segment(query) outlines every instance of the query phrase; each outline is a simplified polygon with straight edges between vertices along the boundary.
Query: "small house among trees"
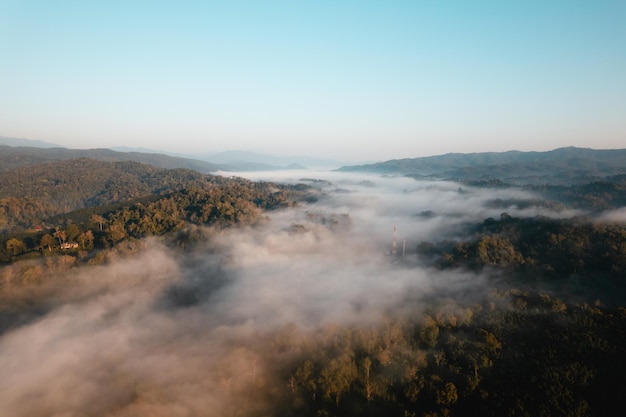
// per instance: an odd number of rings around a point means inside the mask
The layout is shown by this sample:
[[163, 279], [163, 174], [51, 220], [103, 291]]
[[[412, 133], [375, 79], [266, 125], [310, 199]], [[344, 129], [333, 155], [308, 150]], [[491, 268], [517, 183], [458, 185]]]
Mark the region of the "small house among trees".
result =
[[75, 242], [62, 242], [60, 246], [62, 250], [75, 249], [79, 247], [79, 244]]

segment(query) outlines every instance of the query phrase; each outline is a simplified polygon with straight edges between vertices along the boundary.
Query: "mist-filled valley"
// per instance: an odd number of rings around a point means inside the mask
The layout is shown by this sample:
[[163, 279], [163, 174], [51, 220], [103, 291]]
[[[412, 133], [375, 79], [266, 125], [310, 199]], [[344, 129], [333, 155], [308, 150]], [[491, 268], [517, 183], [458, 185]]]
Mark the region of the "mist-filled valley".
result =
[[[74, 223], [63, 216], [51, 243], [42, 241], [45, 230], [38, 232], [39, 248], [28, 251], [27, 229], [13, 241], [4, 240], [8, 260], [0, 269], [0, 414], [8, 416], [298, 416], [395, 415], [400, 416], [495, 415], [607, 415], [625, 391], [624, 373], [626, 240], [623, 209], [592, 210], [551, 200], [531, 188], [474, 186], [450, 181], [420, 180], [408, 177], [321, 171], [238, 173], [249, 180], [199, 185], [203, 178], [185, 178], [198, 188], [170, 188], [164, 196], [170, 203], [147, 200], [92, 213], [77, 205]], [[181, 200], [188, 211], [171, 221], [171, 234], [156, 232], [166, 215], [179, 216]], [[62, 251], [71, 224], [80, 225], [74, 233], [75, 247]], [[203, 199], [203, 187], [218, 197], [216, 201]]]
[[626, 388], [626, 54], [626, 1], [246, 1], [0, 1], [0, 267], [0, 417], [603, 417], [621, 414]]

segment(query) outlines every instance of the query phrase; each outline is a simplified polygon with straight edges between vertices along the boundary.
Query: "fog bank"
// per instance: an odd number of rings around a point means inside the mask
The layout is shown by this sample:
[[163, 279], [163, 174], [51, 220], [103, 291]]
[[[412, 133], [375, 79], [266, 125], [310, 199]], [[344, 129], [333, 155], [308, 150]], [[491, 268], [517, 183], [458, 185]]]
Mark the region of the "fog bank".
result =
[[[271, 339], [286, 329], [296, 345], [298, 333], [312, 332], [331, 323], [347, 325], [374, 325], [390, 315], [403, 314], [404, 309], [419, 310], [422, 302], [437, 297], [466, 298], [468, 302], [485, 290], [484, 279], [473, 274], [437, 272], [420, 267], [414, 259], [415, 246], [421, 241], [455, 237], [458, 225], [499, 216], [503, 210], [488, 208], [488, 200], [535, 198], [532, 194], [511, 189], [500, 190], [472, 189], [455, 183], [417, 181], [410, 179], [318, 172], [310, 179], [302, 180], [300, 171], [296, 177], [291, 173], [252, 175], [253, 179], [300, 181], [321, 188], [318, 202], [267, 214], [270, 219], [261, 226], [224, 230], [205, 246], [189, 254], [171, 250], [152, 240], [145, 241], [140, 256], [103, 267], [85, 268], [65, 279], [44, 284], [38, 293], [30, 293], [29, 303], [45, 303], [49, 308], [38, 317], [17, 323], [0, 336], [0, 409], [6, 416], [224, 416], [239, 413], [255, 414], [271, 408], [271, 390], [278, 389], [272, 369], [267, 369], [267, 356], [276, 358]], [[557, 215], [538, 208], [523, 210], [512, 207], [506, 210], [513, 216]], [[391, 254], [395, 226], [396, 230], [396, 257]]]

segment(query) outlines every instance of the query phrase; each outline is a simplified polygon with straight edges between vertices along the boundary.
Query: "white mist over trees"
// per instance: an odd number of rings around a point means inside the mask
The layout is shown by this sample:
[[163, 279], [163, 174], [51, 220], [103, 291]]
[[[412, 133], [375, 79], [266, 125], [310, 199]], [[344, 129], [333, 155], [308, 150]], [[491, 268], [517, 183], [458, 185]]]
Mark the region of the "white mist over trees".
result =
[[[456, 271], [439, 272], [419, 265], [414, 258], [418, 242], [454, 238], [458, 225], [500, 216], [503, 210], [486, 204], [493, 199], [536, 198], [533, 194], [512, 189], [475, 189], [448, 182], [422, 182], [411, 179], [320, 172], [316, 178], [323, 191], [317, 202], [265, 214], [269, 219], [258, 226], [223, 230], [192, 253], [176, 251], [150, 239], [143, 240], [141, 254], [133, 259], [121, 259], [106, 266], [86, 267], [33, 288], [17, 289], [1, 301], [10, 303], [14, 319], [0, 336], [0, 410], [12, 417], [101, 415], [106, 416], [217, 416], [270, 414], [274, 394], [288, 389], [270, 365], [290, 361], [296, 352], [311, 348], [309, 334], [332, 334], [332, 326], [379, 326], [391, 317], [418, 317], [429, 299], [439, 298], [471, 303], [488, 290], [481, 275]], [[372, 364], [364, 360], [352, 371], [368, 388], [368, 402], [378, 389], [368, 374]], [[519, 216], [568, 216], [574, 212], [554, 213], [545, 208], [507, 208], [509, 214]], [[401, 263], [390, 255], [394, 225], [400, 248], [406, 242], [407, 253]], [[28, 303], [39, 305], [34, 314], [20, 315]], [[330, 395], [339, 404], [344, 388], [338, 387]], [[286, 174], [281, 180], [312, 182]]]

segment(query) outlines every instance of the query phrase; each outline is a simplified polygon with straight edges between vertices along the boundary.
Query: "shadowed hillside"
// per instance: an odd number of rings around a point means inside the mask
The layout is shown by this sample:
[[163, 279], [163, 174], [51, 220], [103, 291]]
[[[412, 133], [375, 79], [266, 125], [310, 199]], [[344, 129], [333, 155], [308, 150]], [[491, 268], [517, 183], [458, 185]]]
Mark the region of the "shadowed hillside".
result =
[[517, 151], [477, 153], [467, 154], [453, 153], [430, 157], [399, 159], [366, 165], [346, 166], [338, 170], [344, 172], [364, 172], [422, 177], [433, 177], [442, 179], [468, 181], [497, 179], [504, 182], [517, 185], [530, 184], [549, 184], [569, 185], [613, 175], [626, 174], [626, 149], [608, 150], [599, 150], [568, 147], [545, 152], [523, 152]]
[[153, 200], [183, 190], [195, 189], [206, 190], [221, 187], [230, 182], [239, 184], [238, 192], [243, 193], [232, 197], [250, 201], [258, 197], [252, 190], [261, 186], [243, 179], [227, 179], [222, 177], [204, 174], [189, 169], [176, 169], [170, 170], [132, 161], [116, 162], [107, 162], [84, 158], [70, 160], [50, 162], [32, 166], [18, 168], [0, 173], [0, 230], [10, 230], [14, 228], [30, 228], [54, 216], [82, 209], [116, 205], [147, 198]]
[[204, 161], [170, 156], [162, 154], [133, 152], [119, 152], [108, 149], [89, 149], [85, 150], [61, 148], [53, 148], [15, 147], [0, 145], [0, 172], [20, 167], [33, 166], [48, 162], [58, 161], [81, 158], [89, 158], [101, 161], [113, 162], [130, 161], [153, 165], [157, 167], [170, 169], [179, 168], [191, 169], [205, 173], [214, 172], [220, 170], [220, 166]]

